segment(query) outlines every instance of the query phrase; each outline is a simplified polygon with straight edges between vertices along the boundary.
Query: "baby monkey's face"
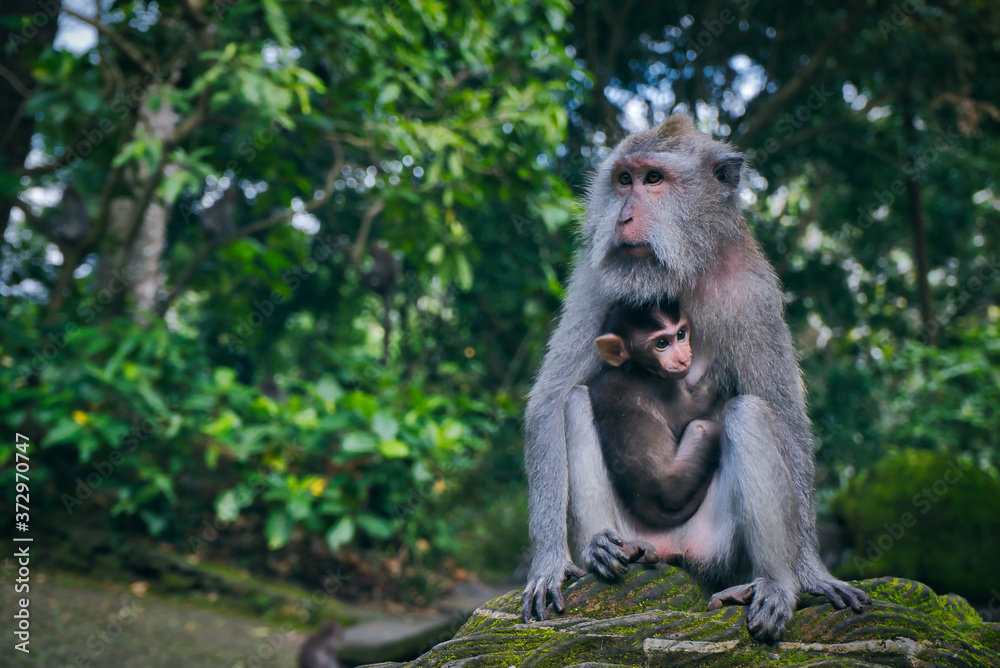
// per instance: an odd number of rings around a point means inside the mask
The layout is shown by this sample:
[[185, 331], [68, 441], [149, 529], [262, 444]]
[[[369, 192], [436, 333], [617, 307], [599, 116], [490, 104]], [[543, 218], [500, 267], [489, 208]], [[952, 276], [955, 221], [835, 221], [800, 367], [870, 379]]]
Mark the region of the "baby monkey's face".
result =
[[661, 317], [663, 328], [645, 334], [641, 340], [632, 342], [635, 346], [635, 359], [651, 372], [666, 378], [681, 379], [685, 377], [690, 369], [693, 355], [690, 343], [690, 326], [687, 317], [682, 315], [676, 323]]
[[656, 312], [655, 317], [660, 326], [652, 330], [635, 327], [620, 335], [611, 333], [602, 335], [595, 341], [603, 359], [616, 367], [631, 359], [649, 371], [664, 378], [683, 379], [690, 370], [693, 354], [690, 342], [690, 325], [687, 316], [682, 313], [675, 322], [661, 312]]

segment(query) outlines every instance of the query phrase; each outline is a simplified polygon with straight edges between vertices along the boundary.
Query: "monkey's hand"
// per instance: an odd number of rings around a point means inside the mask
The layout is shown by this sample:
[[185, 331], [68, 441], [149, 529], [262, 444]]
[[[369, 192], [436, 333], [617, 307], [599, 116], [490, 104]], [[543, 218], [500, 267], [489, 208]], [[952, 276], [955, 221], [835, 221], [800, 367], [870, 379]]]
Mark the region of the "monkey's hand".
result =
[[533, 618], [543, 621], [548, 618], [547, 597], [551, 593], [553, 607], [560, 613], [564, 611], [565, 605], [562, 593], [562, 584], [569, 577], [582, 578], [586, 573], [575, 565], [567, 556], [560, 556], [555, 558], [541, 559], [536, 558], [533, 562], [523, 596], [521, 613], [525, 624]]
[[636, 562], [648, 564], [654, 564], [659, 561], [659, 557], [652, 545], [644, 541], [624, 541], [617, 531], [609, 529], [596, 535], [584, 549], [582, 555], [585, 566], [600, 577], [607, 580], [614, 580], [628, 572], [630, 563]]
[[804, 586], [804, 591], [813, 594], [827, 597], [835, 609], [849, 607], [855, 612], [861, 612], [863, 605], [872, 603], [870, 596], [865, 592], [842, 581], [832, 578], [819, 580], [808, 583]]
[[748, 629], [753, 637], [762, 642], [773, 642], [779, 639], [794, 610], [796, 597], [791, 590], [775, 581], [764, 578], [758, 578], [748, 584], [732, 587], [716, 593], [712, 596], [708, 606], [709, 611], [721, 608], [723, 603], [750, 604], [747, 620]]

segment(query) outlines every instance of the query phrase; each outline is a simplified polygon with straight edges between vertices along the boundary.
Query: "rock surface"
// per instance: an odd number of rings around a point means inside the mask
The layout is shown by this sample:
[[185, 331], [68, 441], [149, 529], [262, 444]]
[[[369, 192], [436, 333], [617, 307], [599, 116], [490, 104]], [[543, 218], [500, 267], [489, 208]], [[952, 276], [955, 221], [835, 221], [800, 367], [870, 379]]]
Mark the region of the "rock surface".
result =
[[680, 569], [660, 565], [652, 568], [634, 566], [621, 583], [603, 583], [591, 575], [571, 585], [566, 592], [567, 612], [543, 622], [522, 624], [519, 613], [521, 590], [510, 592], [479, 608], [453, 639], [443, 642], [412, 662], [375, 664], [381, 668], [423, 667], [502, 668], [510, 667], [595, 668], [652, 667], [682, 665], [713, 666], [750, 666], [779, 664], [790, 666], [986, 666], [1000, 668], [1000, 624], [984, 623], [965, 599], [952, 595], [938, 595], [921, 583], [893, 578], [870, 579], [857, 584], [871, 595], [874, 604], [861, 613], [833, 609], [825, 598], [804, 597], [779, 644], [765, 646], [750, 637], [746, 628], [746, 606], [728, 606], [713, 612], [706, 611], [710, 593]]

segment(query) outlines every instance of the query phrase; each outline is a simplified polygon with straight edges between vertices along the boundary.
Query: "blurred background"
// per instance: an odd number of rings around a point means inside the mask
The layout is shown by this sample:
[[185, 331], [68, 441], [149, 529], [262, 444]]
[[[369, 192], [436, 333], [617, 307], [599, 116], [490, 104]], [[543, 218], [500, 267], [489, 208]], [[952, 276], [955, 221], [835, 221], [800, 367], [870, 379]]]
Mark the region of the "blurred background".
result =
[[[901, 575], [968, 598], [986, 617], [1000, 623], [1000, 243], [1000, 5], [988, 0], [705, 0], [698, 2], [354, 0], [181, 0], [175, 3], [74, 0], [4, 0], [0, 9], [0, 452], [7, 536], [13, 533], [17, 454], [30, 459], [30, 525], [16, 534], [32, 537], [32, 661], [44, 665], [289, 665], [303, 636], [323, 621], [449, 620], [395, 659], [449, 637], [465, 618], [441, 602], [521, 586], [528, 553], [521, 424], [525, 397], [561, 303], [588, 171], [617, 140], [681, 111], [748, 154], [747, 218], [784, 284], [788, 319], [800, 353], [816, 433], [817, 499], [825, 561], [843, 578]], [[0, 575], [4, 616], [14, 609], [17, 568], [6, 547]], [[375, 633], [384, 648], [398, 630]]]

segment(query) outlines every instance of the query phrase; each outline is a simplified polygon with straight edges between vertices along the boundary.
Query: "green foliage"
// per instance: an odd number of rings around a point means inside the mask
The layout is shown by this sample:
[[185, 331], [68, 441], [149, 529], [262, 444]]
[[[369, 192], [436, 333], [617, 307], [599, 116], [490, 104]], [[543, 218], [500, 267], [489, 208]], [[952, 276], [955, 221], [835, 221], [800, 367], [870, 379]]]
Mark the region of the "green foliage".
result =
[[972, 319], [958, 323], [949, 333], [948, 346], [941, 348], [914, 340], [900, 341], [888, 337], [884, 331], [854, 340], [834, 342], [832, 360], [807, 360], [805, 365], [815, 414], [819, 415], [816, 432], [821, 445], [819, 463], [863, 470], [883, 456], [885, 443], [971, 456], [994, 471], [998, 465], [1000, 422], [996, 408], [1000, 403], [1000, 311], [984, 321]]
[[1000, 515], [997, 511], [997, 500], [1000, 496], [1000, 481], [995, 474], [981, 469], [971, 458], [907, 449], [892, 453], [855, 478], [832, 501], [833, 516], [847, 527], [855, 546], [854, 553], [841, 570], [841, 577], [864, 578], [888, 574], [920, 580], [940, 592], [955, 592], [979, 603], [1000, 585], [1000, 573], [996, 568], [996, 556], [1000, 550]]
[[[267, 515], [263, 529], [270, 549], [283, 548], [297, 526], [324, 537], [333, 551], [352, 540], [368, 545], [435, 534], [444, 529], [414, 510], [414, 494], [421, 501], [441, 495], [448, 480], [469, 470], [490, 436], [491, 409], [484, 402], [448, 402], [411, 387], [404, 389], [382, 376], [371, 382], [331, 363], [314, 379], [291, 381], [278, 389], [287, 395], [279, 401], [237, 381], [231, 368], [212, 367], [199, 340], [174, 334], [160, 323], [144, 327], [120, 318], [103, 326], [79, 327], [65, 339], [65, 348], [48, 360], [38, 377], [44, 392], [24, 384], [19, 366], [0, 366], [0, 381], [16, 390], [4, 394], [4, 413], [14, 425], [31, 421], [46, 434], [35, 450], [37, 480], [54, 477], [64, 491], [57, 512], [86, 517], [93, 511], [89, 490], [116, 499], [110, 513], [139, 514], [150, 532], [200, 548], [196, 529], [205, 510], [214, 506], [216, 522], [232, 523], [252, 505]], [[3, 346], [5, 359], [32, 359], [32, 343], [43, 339], [40, 332], [23, 331], [19, 344]], [[201, 478], [211, 475], [213, 500], [180, 492], [181, 481]], [[0, 448], [0, 463], [8, 464], [14, 454], [11, 441]]]
[[[224, 0], [212, 3], [116, 2], [98, 16], [104, 29], [88, 54], [58, 51], [38, 42], [9, 56], [28, 99], [0, 107], [0, 118], [32, 121], [14, 133], [0, 126], [0, 202], [18, 205], [1, 242], [0, 426], [29, 434], [38, 448], [32, 476], [47, 488], [40, 509], [90, 525], [106, 521], [125, 536], [144, 531], [206, 553], [222, 547], [200, 529], [206, 520], [276, 551], [319, 546], [342, 556], [356, 547], [430, 566], [456, 554], [455, 565], [503, 573], [522, 555], [526, 533], [519, 416], [562, 292], [575, 241], [568, 231], [580, 208], [571, 195], [625, 120], [688, 110], [704, 130], [729, 139], [750, 157], [750, 222], [785, 286], [789, 321], [800, 351], [819, 443], [817, 478], [821, 508], [846, 480], [880, 460], [886, 443], [975, 459], [987, 471], [998, 467], [1000, 322], [996, 229], [1000, 219], [997, 130], [999, 10], [990, 3], [917, 4], [900, 18], [894, 0], [850, 4], [712, 1], [688, 7], [530, 0], [497, 3], [377, 0], [249, 3]], [[384, 301], [372, 288], [375, 240], [400, 263], [396, 291]], [[162, 243], [142, 247], [144, 214], [165, 210]], [[130, 274], [143, 256], [163, 275]], [[3, 15], [5, 27], [31, 26], [31, 18]], [[138, 308], [139, 280], [150, 300]], [[918, 236], [927, 260], [919, 269]]]
[[[574, 209], [568, 187], [550, 168], [567, 130], [565, 83], [571, 63], [563, 48], [568, 4], [559, 0], [445, 6], [430, 0], [412, 3], [222, 3], [152, 8], [141, 2], [118, 3], [102, 20], [113, 34], [82, 57], [49, 49], [31, 66], [37, 85], [24, 109], [36, 119], [36, 145], [48, 161], [24, 180], [0, 180], [5, 196], [15, 197], [28, 186], [80, 192], [88, 233], [76, 247], [65, 243], [46, 221], [59, 221], [67, 202], [14, 220], [3, 253], [4, 282], [45, 286], [39, 293], [3, 291], [9, 324], [0, 340], [3, 424], [29, 432], [39, 448], [34, 474], [50, 488], [48, 511], [95, 523], [106, 508], [120, 531], [135, 531], [134, 516], [149, 533], [203, 553], [218, 547], [202, 525], [259, 533], [272, 551], [317, 536], [332, 553], [348, 548], [437, 559], [477, 533], [482, 518], [448, 510], [492, 483], [490, 471], [500, 465], [504, 490], [520, 483], [518, 405], [509, 396], [530, 375], [529, 353], [558, 298], [557, 257], [549, 253]], [[165, 275], [154, 313], [136, 314], [128, 244], [143, 217], [123, 218], [114, 201], [143, 204], [143, 191], [168, 211], [166, 242], [158, 259]], [[361, 279], [372, 263], [365, 250], [373, 239], [383, 240], [403, 267], [389, 313]], [[473, 289], [490, 291], [490, 316], [479, 319]], [[393, 324], [389, 359], [380, 361], [385, 317]], [[0, 462], [11, 457], [10, 444], [3, 444]], [[41, 261], [56, 246], [62, 257]], [[524, 320], [536, 337], [525, 341]]]

